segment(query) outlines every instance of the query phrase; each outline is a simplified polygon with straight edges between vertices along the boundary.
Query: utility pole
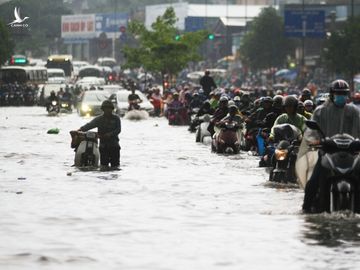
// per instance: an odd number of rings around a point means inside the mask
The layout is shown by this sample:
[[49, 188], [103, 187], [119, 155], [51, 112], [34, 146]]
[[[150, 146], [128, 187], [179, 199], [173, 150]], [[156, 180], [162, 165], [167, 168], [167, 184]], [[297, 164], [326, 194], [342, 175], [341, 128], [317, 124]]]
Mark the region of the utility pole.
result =
[[302, 18], [303, 28], [302, 43], [301, 62], [301, 87], [304, 87], [305, 85], [305, 47], [306, 29], [306, 25], [305, 6], [305, 0], [302, 0]]
[[[350, 74], [351, 72], [350, 76], [351, 78], [350, 84], [351, 92], [354, 92], [355, 88], [354, 84], [355, 70], [353, 62], [351, 60], [351, 67]], [[351, 23], [355, 22], [354, 21], [354, 0], [351, 0]], [[353, 51], [351, 48], [351, 54], [353, 55]], [[353, 46], [350, 47], [352, 48]]]

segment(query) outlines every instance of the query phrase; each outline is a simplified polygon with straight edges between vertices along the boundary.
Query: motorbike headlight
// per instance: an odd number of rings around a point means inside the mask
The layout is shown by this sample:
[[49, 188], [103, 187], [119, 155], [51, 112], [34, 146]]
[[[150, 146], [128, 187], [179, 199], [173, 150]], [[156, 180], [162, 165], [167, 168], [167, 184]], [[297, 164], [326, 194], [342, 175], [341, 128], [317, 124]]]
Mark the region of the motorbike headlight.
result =
[[82, 104], [81, 110], [84, 112], [88, 112], [92, 110], [91, 109], [87, 104]]
[[54, 106], [58, 104], [57, 103], [56, 101], [52, 101], [52, 105]]
[[62, 103], [61, 106], [62, 107], [66, 108], [67, 106], [68, 108], [68, 104], [66, 103]]
[[276, 149], [275, 152], [275, 158], [280, 161], [285, 160], [288, 154], [288, 150], [286, 149]]

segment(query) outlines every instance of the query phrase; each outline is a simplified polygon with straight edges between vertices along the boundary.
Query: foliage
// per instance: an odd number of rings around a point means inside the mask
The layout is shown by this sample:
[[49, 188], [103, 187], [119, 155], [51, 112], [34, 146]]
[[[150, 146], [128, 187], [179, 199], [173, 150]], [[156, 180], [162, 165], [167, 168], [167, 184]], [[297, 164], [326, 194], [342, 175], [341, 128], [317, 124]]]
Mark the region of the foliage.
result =
[[245, 35], [240, 50], [242, 60], [254, 70], [265, 69], [273, 67], [283, 67], [287, 56], [292, 52], [294, 47], [292, 41], [284, 37], [284, 25], [281, 17], [279, 16], [274, 8], [270, 7], [262, 10], [258, 17], [252, 22], [251, 28]]
[[53, 43], [56, 38], [61, 38], [61, 15], [71, 14], [71, 10], [67, 9], [62, 0], [14, 0], [0, 5], [0, 16], [6, 23], [11, 22], [14, 18], [14, 8], [19, 6], [22, 17], [28, 16], [29, 18], [26, 22], [29, 26], [26, 32], [21, 35], [17, 35], [10, 27], [9, 30], [16, 45], [15, 50], [19, 53], [23, 53], [28, 50], [32, 52], [33, 56], [42, 56], [47, 54], [45, 50], [49, 44]]
[[327, 63], [327, 67], [336, 73], [344, 75], [350, 78], [353, 72], [360, 72], [360, 50], [359, 52], [360, 44], [360, 17], [355, 17], [354, 20], [348, 20], [342, 30], [333, 31], [330, 36], [326, 43], [326, 48], [324, 54], [325, 59]]
[[185, 67], [188, 62], [200, 60], [198, 52], [199, 45], [204, 41], [207, 35], [207, 31], [202, 31], [187, 33], [183, 33], [177, 41], [175, 38], [179, 33], [175, 26], [174, 27], [177, 19], [173, 8], [168, 8], [163, 15], [158, 17], [156, 21], [152, 25], [152, 30], [147, 30], [143, 23], [135, 22], [131, 22], [129, 25], [129, 32], [134, 35], [138, 42], [139, 46], [135, 48], [129, 47], [124, 47], [124, 54], [127, 60], [127, 66], [133, 68], [142, 66], [148, 71], [159, 72], [163, 75], [167, 74], [171, 75], [175, 75]]
[[10, 57], [12, 54], [13, 44], [11, 40], [10, 41], [10, 36], [6, 26], [5, 23], [3, 23], [0, 19], [0, 65], [4, 64]]

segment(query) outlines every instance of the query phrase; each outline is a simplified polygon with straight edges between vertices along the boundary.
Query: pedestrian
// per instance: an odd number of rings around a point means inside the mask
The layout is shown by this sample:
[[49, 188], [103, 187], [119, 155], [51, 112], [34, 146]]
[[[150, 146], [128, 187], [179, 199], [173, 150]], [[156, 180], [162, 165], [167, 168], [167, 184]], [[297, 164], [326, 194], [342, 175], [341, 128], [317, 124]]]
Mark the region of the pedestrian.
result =
[[204, 93], [206, 96], [208, 98], [211, 91], [217, 88], [217, 86], [213, 79], [210, 75], [210, 73], [207, 69], [205, 72], [205, 74], [200, 80], [200, 86], [201, 84], [203, 91], [204, 89]]

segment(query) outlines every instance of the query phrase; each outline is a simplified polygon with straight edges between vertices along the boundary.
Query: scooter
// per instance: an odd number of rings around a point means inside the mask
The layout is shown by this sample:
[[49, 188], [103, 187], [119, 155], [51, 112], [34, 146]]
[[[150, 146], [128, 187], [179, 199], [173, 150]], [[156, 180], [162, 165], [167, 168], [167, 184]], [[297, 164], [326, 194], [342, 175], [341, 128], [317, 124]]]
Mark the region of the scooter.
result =
[[275, 141], [274, 146], [275, 150], [272, 156], [271, 160], [272, 168], [270, 169], [269, 180], [273, 182], [292, 183], [296, 183], [297, 178], [295, 172], [295, 164], [300, 143], [301, 131], [296, 127], [290, 124], [283, 124], [274, 126], [274, 139]]
[[307, 127], [313, 130], [317, 130], [321, 134], [322, 138], [319, 145], [316, 146], [320, 151], [321, 166], [326, 173], [319, 175], [319, 186], [315, 200], [313, 204], [315, 212], [332, 212], [348, 210], [354, 213], [360, 213], [360, 181], [359, 177], [360, 171], [360, 159], [359, 155], [360, 149], [360, 141], [347, 134], [336, 134], [330, 138], [325, 136], [316, 122], [310, 120], [306, 122]]
[[72, 102], [68, 100], [61, 100], [60, 103], [60, 112], [65, 113], [72, 113]]
[[133, 101], [129, 103], [129, 107], [128, 110], [124, 116], [125, 119], [134, 120], [141, 120], [148, 119], [149, 117], [149, 113], [145, 110], [141, 108], [138, 101]]
[[55, 100], [53, 100], [49, 105], [48, 103], [47, 111], [49, 116], [54, 116], [58, 115], [60, 111], [60, 107], [59, 103]]
[[182, 107], [178, 108], [169, 108], [168, 111], [168, 121], [169, 125], [187, 125], [187, 112], [185, 107]]
[[220, 130], [217, 130], [213, 137], [212, 144], [212, 150], [213, 152], [230, 154], [238, 154], [240, 151], [240, 140], [238, 132], [241, 127], [239, 124], [233, 121], [226, 121], [217, 126], [216, 129], [220, 128]]
[[197, 119], [200, 124], [198, 126], [196, 130], [196, 142], [205, 142], [208, 138], [211, 142], [211, 135], [209, 131], [208, 132], [208, 128], [211, 118], [212, 117], [208, 114], [206, 114], [204, 115], [197, 118], [199, 119]]
[[92, 132], [90, 131], [86, 132], [76, 131], [69, 131], [72, 138], [71, 148], [75, 148], [75, 154], [74, 165], [77, 167], [99, 167], [99, 159], [100, 155], [98, 147], [98, 136], [96, 132]]

